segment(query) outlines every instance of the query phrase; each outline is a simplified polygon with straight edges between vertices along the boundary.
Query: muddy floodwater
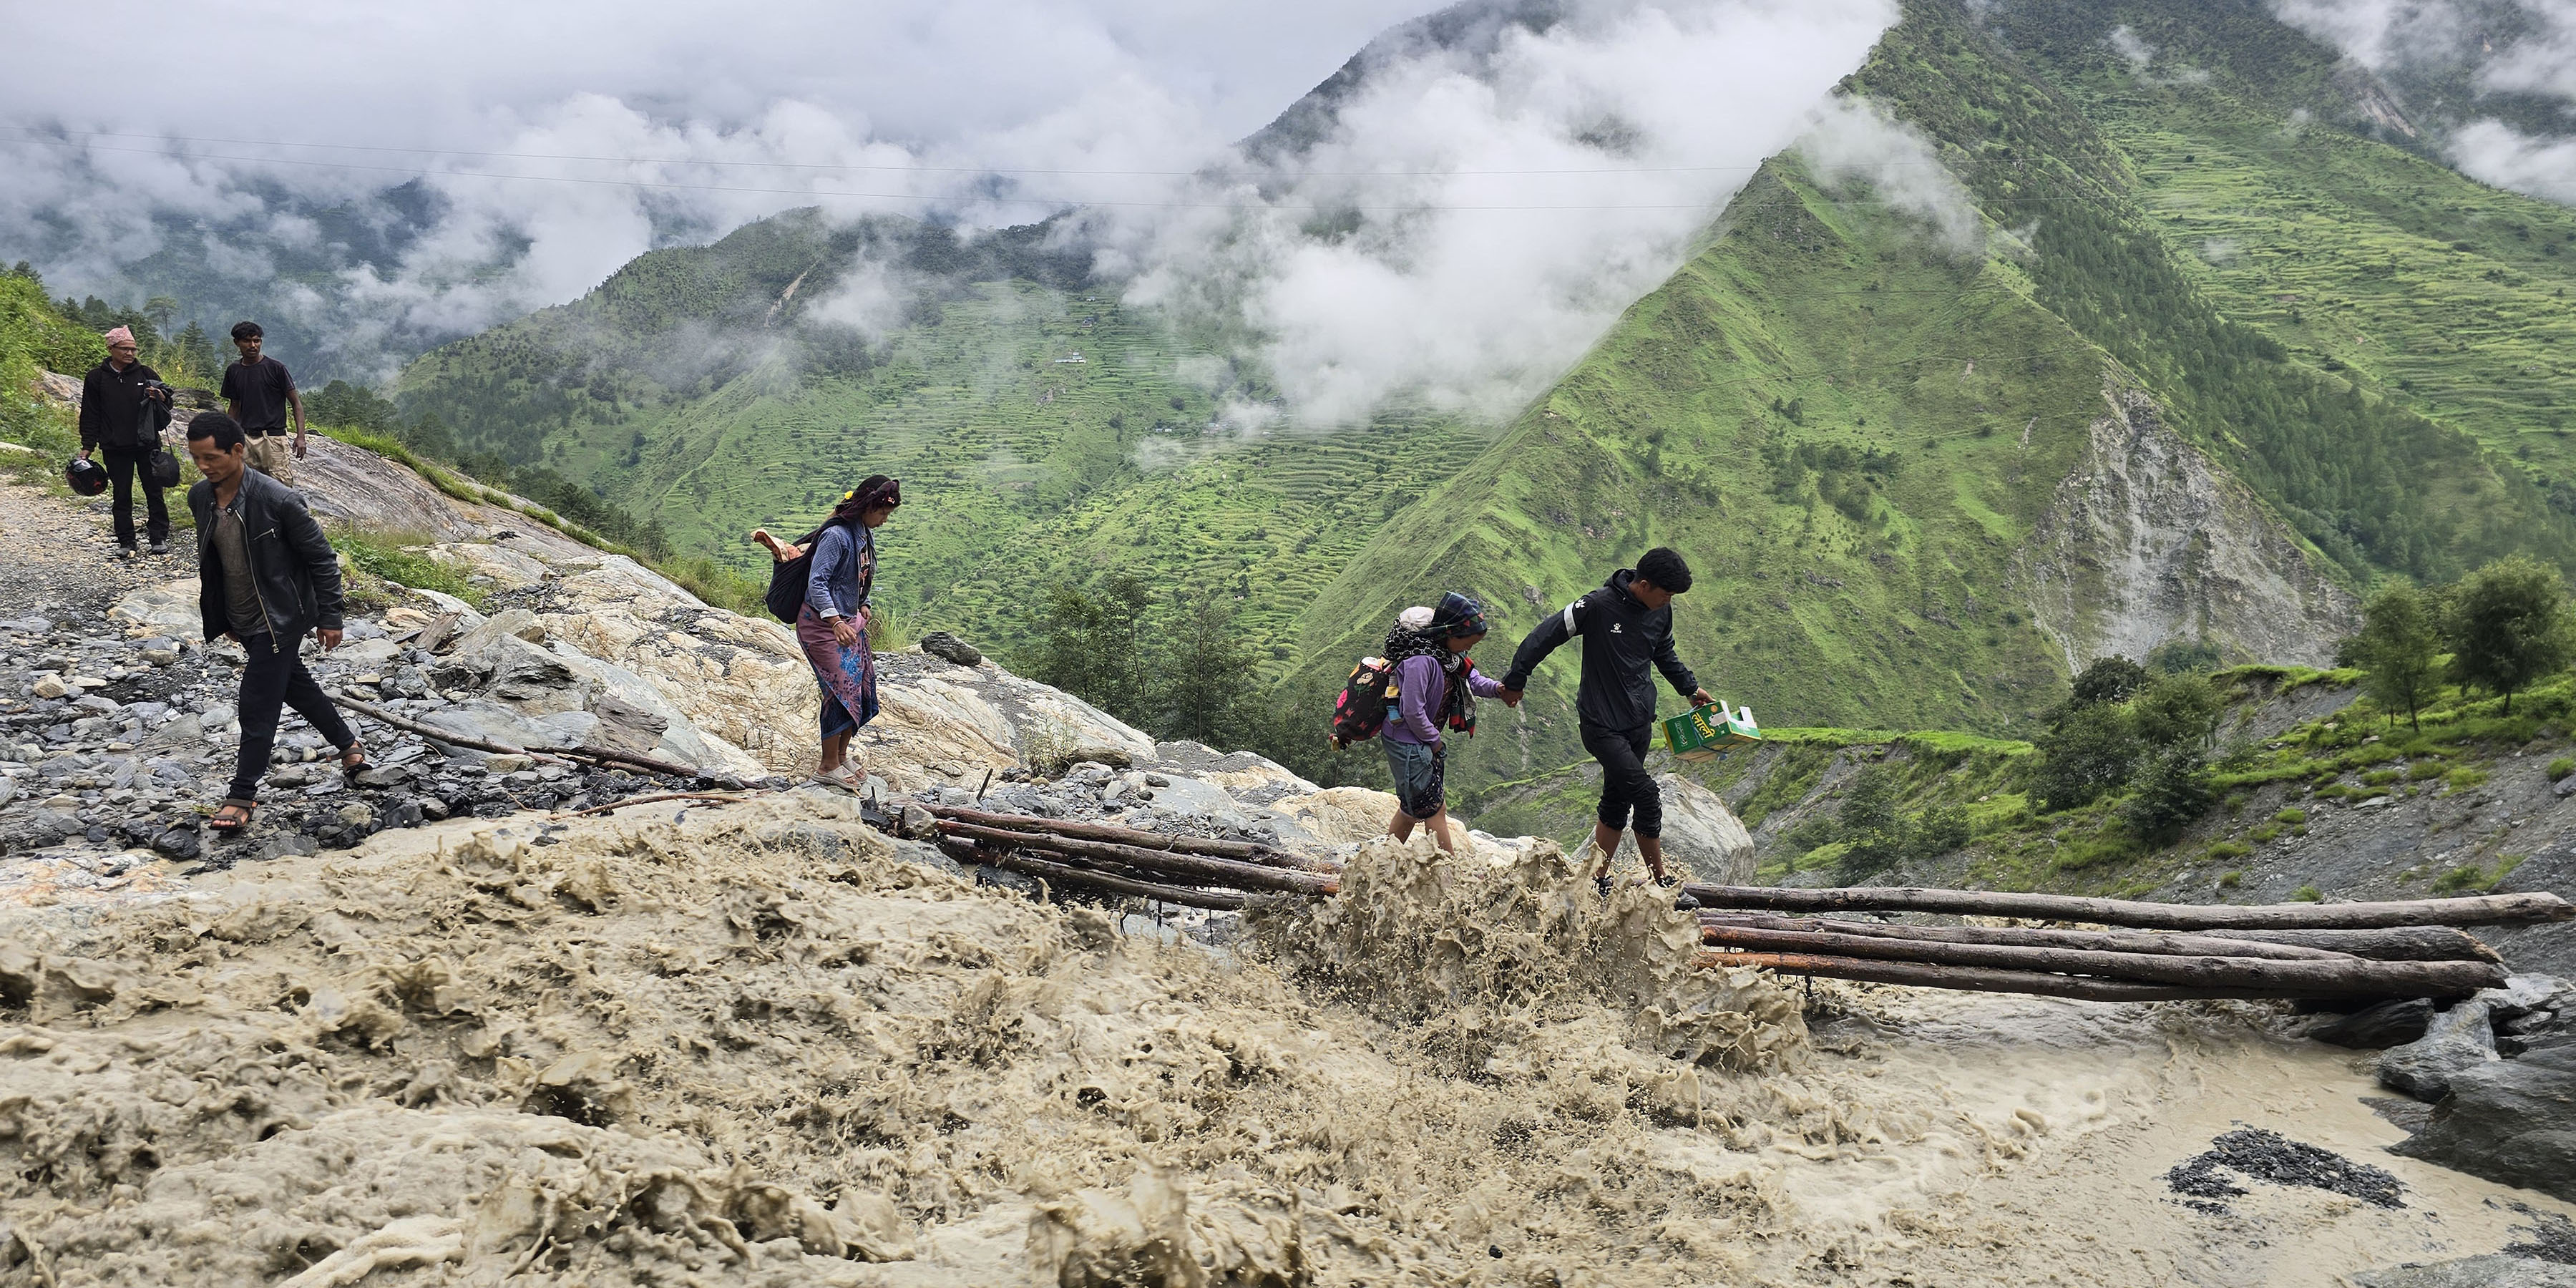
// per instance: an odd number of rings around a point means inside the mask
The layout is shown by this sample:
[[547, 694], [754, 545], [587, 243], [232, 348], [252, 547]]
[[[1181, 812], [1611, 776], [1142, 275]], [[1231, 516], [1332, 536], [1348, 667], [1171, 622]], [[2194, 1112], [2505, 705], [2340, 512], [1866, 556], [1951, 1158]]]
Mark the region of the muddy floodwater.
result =
[[379, 835], [357, 851], [250, 866], [191, 885], [38, 901], [0, 916], [0, 1284], [1551, 1285], [1869, 1284], [2332, 1285], [2365, 1268], [2474, 1256], [2545, 1236], [2569, 1206], [2383, 1152], [2401, 1138], [2354, 1053], [2303, 1041], [2285, 1009], [2239, 1004], [2103, 1005], [1819, 983], [1692, 967], [1695, 927], [1641, 888], [1604, 902], [1553, 846], [1492, 847], [1459, 862], [1384, 842], [1361, 850], [1333, 901], [1184, 927], [1029, 901], [899, 857], [837, 802], [801, 797], [714, 809], [645, 806], [566, 824], [469, 823]]

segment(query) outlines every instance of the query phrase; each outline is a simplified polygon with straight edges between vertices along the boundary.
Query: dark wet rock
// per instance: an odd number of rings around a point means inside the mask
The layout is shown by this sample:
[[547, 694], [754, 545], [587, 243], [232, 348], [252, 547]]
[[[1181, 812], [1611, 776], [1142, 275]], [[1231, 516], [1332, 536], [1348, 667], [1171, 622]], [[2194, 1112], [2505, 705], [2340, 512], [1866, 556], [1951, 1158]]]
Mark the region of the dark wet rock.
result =
[[2527, 1257], [2499, 1253], [2442, 1262], [2358, 1272], [2350, 1277], [2357, 1288], [2576, 1288], [2576, 1268]]
[[961, 666], [975, 666], [983, 662], [983, 654], [973, 646], [955, 635], [944, 631], [932, 631], [921, 638], [918, 647], [923, 652]]
[[199, 835], [194, 827], [174, 827], [157, 834], [150, 843], [150, 848], [169, 859], [182, 862], [194, 860], [199, 855], [202, 845]]
[[2428, 1102], [2440, 1102], [2455, 1077], [2499, 1058], [2485, 1002], [2465, 1001], [2434, 1017], [2423, 1039], [2384, 1051], [2378, 1063], [2377, 1074], [2380, 1085]]
[[314, 837], [298, 831], [278, 831], [249, 841], [250, 854], [235, 856], [267, 861], [289, 856], [311, 855], [318, 852], [319, 847]]
[[2193, 1205], [2205, 1211], [2225, 1211], [2223, 1200], [2249, 1193], [2226, 1173], [2271, 1184], [2321, 1189], [2387, 1208], [2403, 1207], [2403, 1185], [2389, 1172], [2259, 1128], [2240, 1128], [2216, 1137], [2210, 1150], [2174, 1166], [2165, 1176], [2172, 1191], [2202, 1201]]
[[2564, 1199], [2576, 1200], [2576, 1069], [2526, 1058], [2495, 1062], [2461, 1071], [2449, 1078], [2449, 1096], [2435, 1107], [2430, 1124], [2410, 1139], [2391, 1147], [2391, 1152], [2436, 1163], [2499, 1182], [2536, 1189]]
[[2436, 1013], [2432, 1000], [2417, 998], [2383, 1002], [2350, 1015], [2340, 1017], [2311, 1029], [2307, 1035], [2318, 1041], [2354, 1049], [2382, 1049], [2414, 1042], [2424, 1037]]

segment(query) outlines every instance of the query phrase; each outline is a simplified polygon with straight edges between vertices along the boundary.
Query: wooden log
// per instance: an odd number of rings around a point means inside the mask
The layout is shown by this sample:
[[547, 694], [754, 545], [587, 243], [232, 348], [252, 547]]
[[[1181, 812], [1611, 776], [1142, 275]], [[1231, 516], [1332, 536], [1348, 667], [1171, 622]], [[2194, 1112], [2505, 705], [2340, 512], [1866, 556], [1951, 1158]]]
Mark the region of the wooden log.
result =
[[2502, 967], [2482, 962], [2384, 962], [2359, 959], [2289, 961], [2221, 956], [2174, 956], [2162, 954], [1940, 942], [1704, 924], [1704, 943], [1763, 951], [1781, 951], [1926, 964], [2065, 973], [2181, 987], [2249, 989], [2281, 997], [2459, 997], [2505, 982]]
[[1297, 870], [1312, 870], [1310, 861], [1254, 842], [1175, 836], [1099, 823], [990, 812], [970, 808], [930, 805], [923, 807], [936, 818], [1021, 832], [1041, 832], [1131, 846], [1136, 848], [1220, 857]]
[[1090, 869], [1077, 868], [1006, 850], [984, 848], [969, 842], [951, 839], [941, 842], [942, 849], [961, 862], [988, 865], [1034, 877], [1061, 887], [1080, 888], [1213, 910], [1239, 911], [1248, 905], [1247, 895], [1179, 888]]
[[1138, 871], [1200, 883], [1303, 894], [1330, 894], [1338, 891], [1338, 880], [1330, 875], [1283, 869], [1211, 856], [1148, 850], [1119, 844], [983, 826], [941, 818], [935, 825], [941, 833], [1023, 849], [1034, 849], [1111, 862]]
[[2576, 905], [2553, 893], [2539, 892], [2373, 903], [2300, 903], [2252, 906], [2171, 904], [2070, 896], [1903, 887], [1865, 887], [1810, 889], [1690, 884], [1682, 887], [1705, 907], [1798, 912], [1861, 911], [1904, 911], [2027, 918], [2170, 930], [2335, 928], [2360, 929], [2423, 925], [2507, 924], [2576, 919]]
[[519, 754], [550, 763], [589, 763], [601, 765], [619, 765], [662, 776], [695, 779], [709, 776], [696, 768], [625, 751], [589, 746], [538, 748], [517, 747], [458, 735], [403, 717], [337, 690], [329, 694], [337, 704], [385, 725], [443, 743], [498, 754]]
[[2114, 981], [2041, 972], [1921, 964], [1796, 953], [1756, 952], [1727, 953], [1703, 952], [1694, 961], [1701, 967], [1755, 967], [1789, 974], [1981, 992], [2032, 994], [2111, 1002], [2210, 999], [2261, 1000], [2280, 996], [2258, 990], [2182, 987]]
[[519, 747], [458, 735], [416, 722], [369, 703], [352, 698], [342, 691], [332, 690], [329, 696], [339, 705], [389, 727], [413, 733], [439, 742], [494, 754], [526, 755], [545, 763], [573, 763], [565, 757], [542, 750]]
[[2243, 930], [2219, 930], [2203, 932], [2208, 937], [2325, 949], [2360, 957], [2384, 960], [2458, 960], [2503, 961], [2496, 950], [2462, 929], [2448, 926], [2417, 926], [2373, 929]]
[[1705, 909], [1698, 915], [1701, 922], [1783, 931], [1862, 935], [1902, 940], [2029, 947], [2044, 947], [2189, 956], [2212, 956], [2288, 960], [2356, 960], [2358, 955], [2324, 949], [2197, 934], [2142, 931], [2095, 931], [1910, 925], [1844, 920], [1785, 917]]

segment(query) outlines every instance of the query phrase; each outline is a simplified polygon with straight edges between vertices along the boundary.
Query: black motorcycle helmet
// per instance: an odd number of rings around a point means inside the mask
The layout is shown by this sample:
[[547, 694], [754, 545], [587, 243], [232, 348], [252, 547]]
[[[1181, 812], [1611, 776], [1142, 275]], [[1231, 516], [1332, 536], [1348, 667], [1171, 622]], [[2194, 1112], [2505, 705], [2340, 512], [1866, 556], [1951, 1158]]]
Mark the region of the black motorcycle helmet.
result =
[[103, 467], [85, 458], [75, 457], [66, 465], [65, 476], [67, 484], [74, 493], [83, 496], [97, 496], [106, 492], [110, 486], [110, 479]]

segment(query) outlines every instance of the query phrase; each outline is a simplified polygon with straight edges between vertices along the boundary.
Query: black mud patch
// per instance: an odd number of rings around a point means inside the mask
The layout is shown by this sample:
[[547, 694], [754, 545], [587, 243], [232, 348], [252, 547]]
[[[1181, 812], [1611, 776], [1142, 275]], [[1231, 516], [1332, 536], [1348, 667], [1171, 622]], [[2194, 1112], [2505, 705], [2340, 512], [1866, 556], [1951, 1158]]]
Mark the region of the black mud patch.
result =
[[2174, 1166], [2165, 1176], [2169, 1189], [2186, 1196], [2186, 1206], [2213, 1215], [2228, 1211], [2223, 1200], [2251, 1193], [2222, 1173], [2220, 1168], [2246, 1178], [2279, 1185], [2321, 1189], [2387, 1208], [2402, 1208], [2402, 1183], [2388, 1172], [2259, 1128], [2241, 1128], [2216, 1137], [2210, 1150]]
[[2509, 1244], [2501, 1250], [2504, 1254], [2563, 1264], [2576, 1265], [2576, 1221], [2564, 1215], [2538, 1211], [2516, 1204], [2516, 1208], [2534, 1219], [2530, 1239]]

